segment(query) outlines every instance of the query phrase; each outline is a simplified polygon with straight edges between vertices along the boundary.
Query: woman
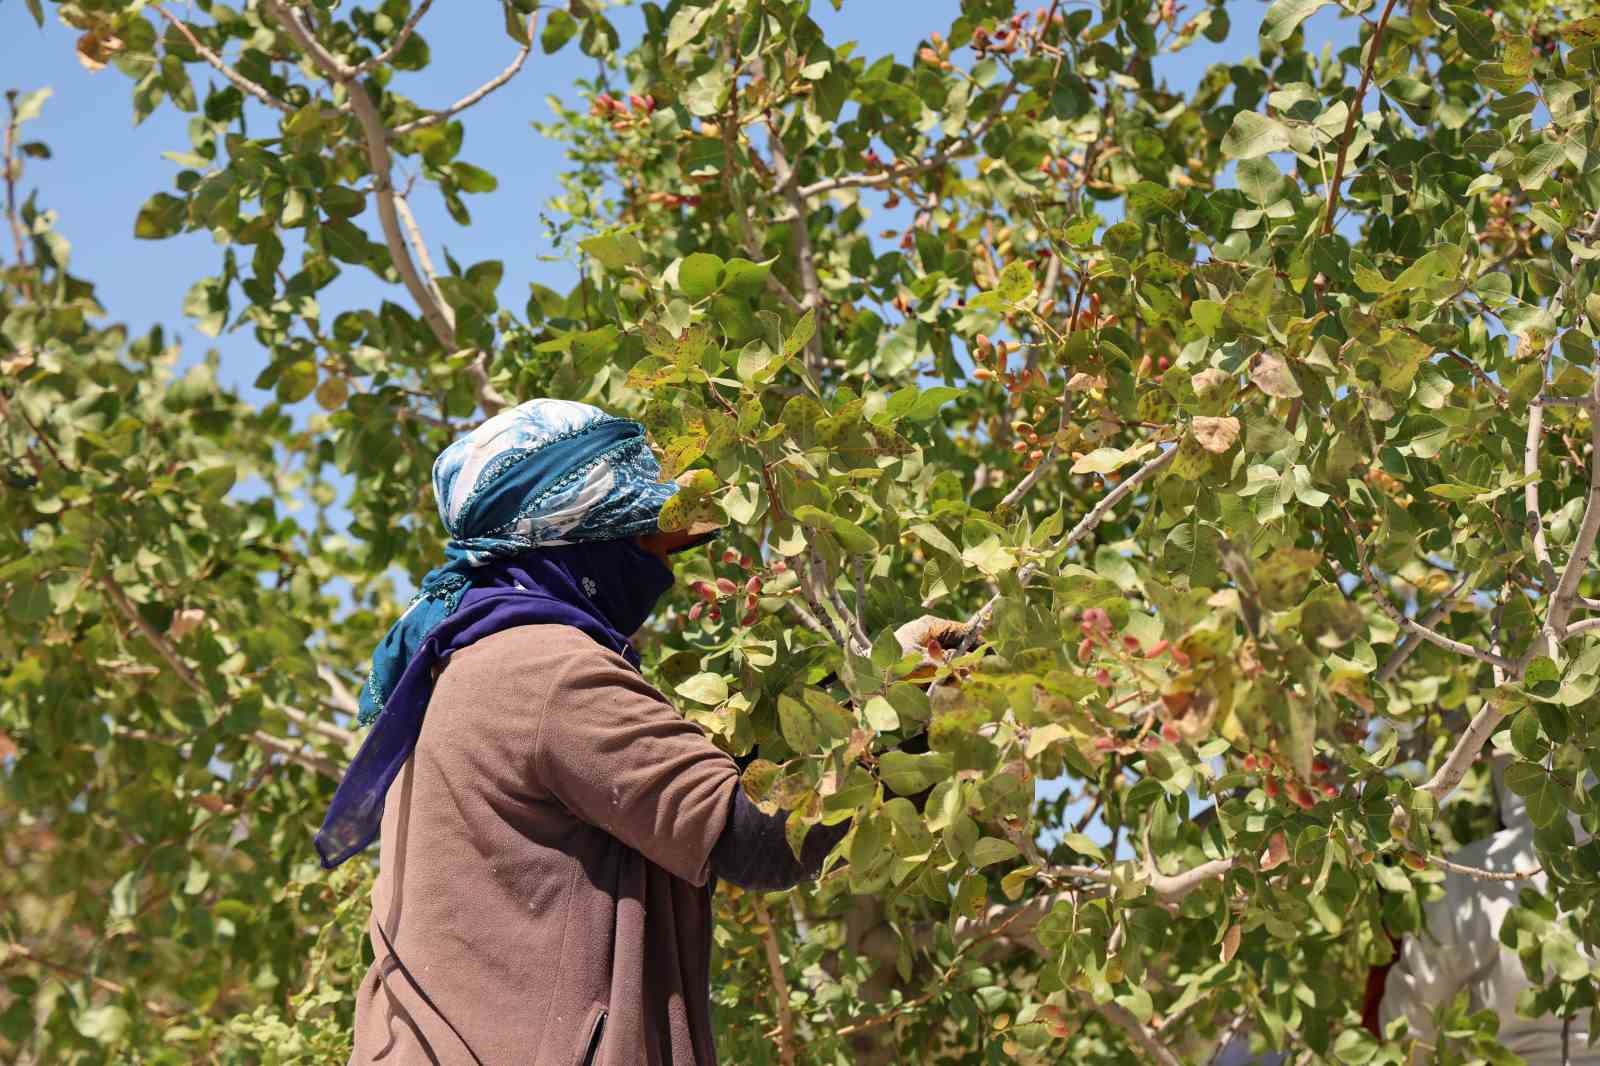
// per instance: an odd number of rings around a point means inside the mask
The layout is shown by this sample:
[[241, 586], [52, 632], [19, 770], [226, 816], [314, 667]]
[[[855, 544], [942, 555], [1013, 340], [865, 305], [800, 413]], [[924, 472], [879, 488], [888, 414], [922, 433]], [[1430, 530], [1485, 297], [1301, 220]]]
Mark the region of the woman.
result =
[[709, 1003], [712, 879], [772, 891], [814, 876], [846, 827], [813, 828], [797, 862], [784, 839], [784, 816], [766, 817], [743, 795], [737, 765], [643, 681], [629, 640], [673, 581], [668, 555], [709, 540], [710, 529], [662, 532], [657, 517], [676, 486], [662, 481], [640, 425], [582, 404], [542, 398], [500, 413], [442, 452], [432, 472], [440, 515], [449, 536], [445, 564], [427, 575], [416, 598], [379, 647], [361, 696], [362, 720], [374, 726], [338, 789], [316, 844], [329, 869], [383, 837], [370, 927], [375, 960], [360, 987], [352, 1063], [574, 1066], [708, 1065], [715, 1061]]

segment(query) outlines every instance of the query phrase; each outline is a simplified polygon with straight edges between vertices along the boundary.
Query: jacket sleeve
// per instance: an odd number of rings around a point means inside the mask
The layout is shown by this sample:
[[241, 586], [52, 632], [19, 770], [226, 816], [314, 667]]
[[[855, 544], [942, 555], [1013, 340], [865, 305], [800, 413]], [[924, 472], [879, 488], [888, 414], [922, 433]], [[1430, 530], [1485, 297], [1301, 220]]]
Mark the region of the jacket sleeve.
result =
[[605, 653], [583, 653], [570, 659], [551, 690], [539, 724], [533, 760], [534, 780], [577, 817], [601, 829], [676, 876], [699, 886], [708, 880], [711, 853], [729, 817], [732, 793], [739, 789], [736, 764], [622, 660]]
[[850, 822], [813, 826], [808, 832], [797, 859], [786, 838], [787, 811], [767, 816], [748, 798], [741, 786], [733, 790], [732, 808], [727, 824], [712, 853], [711, 870], [715, 876], [743, 888], [760, 891], [779, 891], [816, 878], [828, 854], [849, 831]]

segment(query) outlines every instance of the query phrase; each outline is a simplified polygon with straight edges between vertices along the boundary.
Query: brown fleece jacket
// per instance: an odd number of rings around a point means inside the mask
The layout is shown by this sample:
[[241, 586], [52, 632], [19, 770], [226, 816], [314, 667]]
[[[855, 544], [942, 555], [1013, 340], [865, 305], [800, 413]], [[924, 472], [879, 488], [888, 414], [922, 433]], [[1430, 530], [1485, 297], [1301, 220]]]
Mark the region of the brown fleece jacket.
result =
[[388, 794], [370, 931], [376, 959], [359, 988], [353, 1063], [416, 1066], [710, 1066], [715, 1061], [708, 996], [711, 941], [710, 857], [729, 817], [738, 783], [737, 767], [618, 656], [568, 626], [538, 625], [503, 631], [455, 654], [439, 677], [414, 755]]

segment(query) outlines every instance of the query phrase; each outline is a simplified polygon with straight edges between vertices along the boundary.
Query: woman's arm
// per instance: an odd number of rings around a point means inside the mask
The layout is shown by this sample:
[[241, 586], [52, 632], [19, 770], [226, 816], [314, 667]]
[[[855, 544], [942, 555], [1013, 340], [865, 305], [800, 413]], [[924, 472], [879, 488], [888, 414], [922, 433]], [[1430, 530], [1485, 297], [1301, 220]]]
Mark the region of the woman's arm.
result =
[[796, 857], [786, 838], [787, 811], [766, 815], [747, 797], [742, 787], [735, 787], [729, 818], [711, 854], [711, 871], [714, 876], [743, 888], [760, 891], [779, 891], [816, 878], [828, 854], [848, 832], [850, 822], [811, 827], [803, 844], [801, 857]]

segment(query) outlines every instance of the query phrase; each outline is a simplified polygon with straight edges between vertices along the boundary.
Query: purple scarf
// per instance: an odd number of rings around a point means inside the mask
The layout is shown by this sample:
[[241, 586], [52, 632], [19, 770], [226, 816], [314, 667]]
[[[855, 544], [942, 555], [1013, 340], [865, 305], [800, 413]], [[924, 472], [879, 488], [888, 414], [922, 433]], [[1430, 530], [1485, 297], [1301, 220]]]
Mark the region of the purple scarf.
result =
[[331, 869], [365, 849], [379, 833], [387, 790], [414, 750], [434, 686], [434, 672], [453, 653], [501, 630], [536, 624], [560, 624], [575, 627], [638, 667], [640, 659], [627, 638], [641, 626], [674, 579], [670, 569], [628, 539], [540, 548], [475, 570], [473, 587], [464, 594], [457, 609], [434, 628], [406, 666], [368, 736], [343, 776], [315, 842], [324, 868]]

